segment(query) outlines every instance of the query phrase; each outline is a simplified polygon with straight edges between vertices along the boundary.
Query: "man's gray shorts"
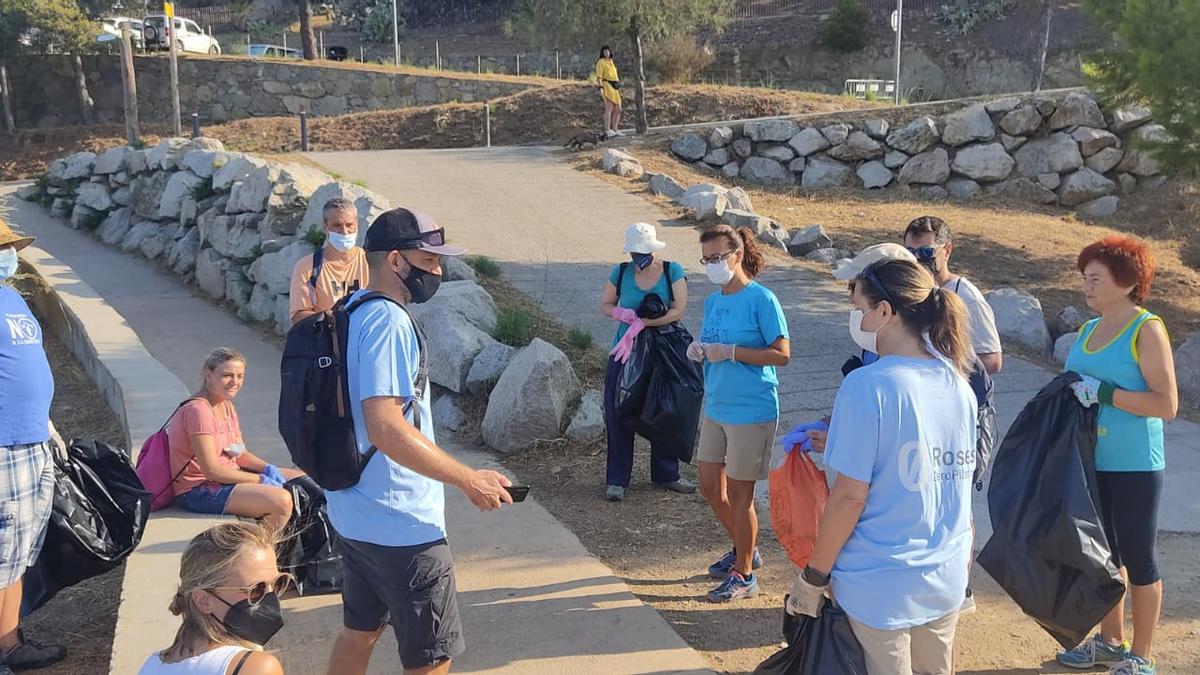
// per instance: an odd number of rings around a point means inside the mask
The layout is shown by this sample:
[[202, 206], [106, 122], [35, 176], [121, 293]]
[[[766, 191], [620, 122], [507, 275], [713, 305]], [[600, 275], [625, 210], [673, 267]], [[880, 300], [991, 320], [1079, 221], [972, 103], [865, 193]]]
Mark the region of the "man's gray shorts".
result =
[[343, 539], [343, 614], [345, 627], [356, 631], [376, 631], [386, 623], [390, 614], [402, 664], [405, 669], [421, 668], [458, 655], [466, 650], [457, 602], [452, 556], [445, 539], [410, 547], [391, 547]]

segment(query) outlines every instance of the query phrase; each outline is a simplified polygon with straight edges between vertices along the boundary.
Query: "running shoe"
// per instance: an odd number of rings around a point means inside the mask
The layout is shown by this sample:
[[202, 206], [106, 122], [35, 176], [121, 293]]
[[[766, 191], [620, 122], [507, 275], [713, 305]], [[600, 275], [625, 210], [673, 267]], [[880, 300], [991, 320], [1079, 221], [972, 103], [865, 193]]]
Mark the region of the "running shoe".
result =
[[1106, 642], [1101, 635], [1097, 634], [1071, 650], [1057, 653], [1057, 661], [1064, 666], [1080, 669], [1086, 669], [1094, 667], [1097, 663], [1118, 663], [1129, 660], [1131, 656], [1127, 642], [1119, 645], [1111, 645]]
[[715, 589], [707, 594], [707, 599], [714, 603], [721, 603], [754, 596], [758, 594], [759, 588], [756, 576], [752, 574], [748, 579], [735, 570], [730, 572], [724, 581]]
[[607, 501], [614, 502], [619, 502], [623, 500], [625, 495], [625, 488], [621, 486], [609, 485], [606, 489], [605, 498]]
[[1147, 659], [1131, 653], [1128, 658], [1111, 666], [1109, 670], [1109, 675], [1157, 675], [1156, 664], [1153, 658]]
[[28, 670], [46, 667], [62, 660], [66, 655], [66, 647], [59, 645], [45, 645], [35, 640], [26, 637], [23, 630], [18, 630], [19, 645], [3, 655], [3, 665], [14, 671]]
[[[710, 578], [721, 580], [726, 578], [736, 562], [736, 549], [730, 549], [721, 559], [709, 566], [708, 571]], [[752, 558], [752, 570], [756, 570], [763, 566], [763, 559], [759, 553], [759, 549], [755, 547]]]

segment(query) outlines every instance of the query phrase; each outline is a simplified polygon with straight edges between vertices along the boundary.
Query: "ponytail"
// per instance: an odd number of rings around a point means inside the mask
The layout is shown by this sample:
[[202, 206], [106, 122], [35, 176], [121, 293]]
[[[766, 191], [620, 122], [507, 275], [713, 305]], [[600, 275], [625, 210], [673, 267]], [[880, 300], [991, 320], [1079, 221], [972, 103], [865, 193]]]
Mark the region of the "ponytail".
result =
[[727, 224], [719, 224], [704, 231], [699, 238], [702, 244], [718, 238], [724, 238], [734, 250], [742, 249], [743, 257], [741, 264], [743, 271], [752, 279], [757, 278], [766, 266], [765, 258], [756, 242], [756, 237], [753, 231], [745, 227], [735, 230]]
[[925, 314], [929, 319], [927, 330], [933, 346], [950, 360], [962, 374], [968, 374], [972, 369], [973, 351], [969, 336], [969, 320], [966, 307], [958, 295], [935, 286], [928, 296]]

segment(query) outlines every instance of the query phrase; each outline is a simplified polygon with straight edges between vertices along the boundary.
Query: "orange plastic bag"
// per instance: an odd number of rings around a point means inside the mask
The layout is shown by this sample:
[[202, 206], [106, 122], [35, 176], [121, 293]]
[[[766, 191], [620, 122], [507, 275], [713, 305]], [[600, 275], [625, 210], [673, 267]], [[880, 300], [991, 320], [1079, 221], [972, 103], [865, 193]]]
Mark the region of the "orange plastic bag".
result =
[[818, 468], [808, 453], [801, 451], [798, 446], [788, 452], [783, 462], [771, 471], [769, 477], [769, 501], [771, 522], [777, 539], [783, 546], [792, 562], [800, 568], [807, 566], [815, 545], [819, 523], [829, 495], [829, 490], [824, 471]]

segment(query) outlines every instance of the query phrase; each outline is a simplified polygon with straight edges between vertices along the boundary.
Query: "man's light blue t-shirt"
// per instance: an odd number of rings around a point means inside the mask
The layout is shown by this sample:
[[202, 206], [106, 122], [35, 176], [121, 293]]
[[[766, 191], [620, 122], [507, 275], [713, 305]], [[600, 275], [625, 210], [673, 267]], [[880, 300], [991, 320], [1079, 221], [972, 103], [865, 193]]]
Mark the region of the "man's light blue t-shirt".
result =
[[[700, 343], [734, 344], [739, 348], [764, 349], [780, 338], [789, 339], [787, 322], [779, 302], [770, 290], [756, 282], [752, 282], [739, 292], [728, 295], [718, 290], [706, 299]], [[705, 415], [718, 423], [730, 425], [762, 424], [777, 419], [779, 414], [777, 374], [774, 366], [758, 366], [732, 361], [705, 364]]]
[[[392, 461], [380, 450], [370, 460], [356, 485], [347, 489], [326, 492], [327, 511], [333, 525], [342, 537], [384, 546], [414, 546], [445, 538], [444, 492], [442, 483], [423, 476]], [[359, 452], [366, 453], [371, 446], [365, 424], [362, 401], [374, 397], [415, 398], [414, 382], [419, 369], [419, 349], [414, 325], [405, 311], [391, 302], [382, 299], [369, 301], [351, 313], [348, 340], [347, 367], [351, 409]], [[435, 441], [427, 386], [414, 409], [421, 417], [421, 431], [431, 441]], [[352, 298], [367, 291], [357, 291]]]
[[976, 399], [966, 380], [942, 361], [888, 355], [847, 375], [836, 397], [824, 459], [827, 469], [870, 485], [865, 509], [832, 568], [832, 594], [850, 617], [871, 627], [883, 630], [903, 629], [931, 622], [959, 608], [966, 593], [972, 536], [970, 491], [976, 459]]

